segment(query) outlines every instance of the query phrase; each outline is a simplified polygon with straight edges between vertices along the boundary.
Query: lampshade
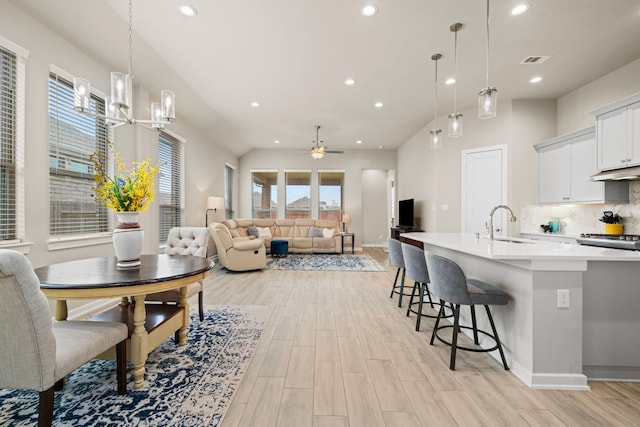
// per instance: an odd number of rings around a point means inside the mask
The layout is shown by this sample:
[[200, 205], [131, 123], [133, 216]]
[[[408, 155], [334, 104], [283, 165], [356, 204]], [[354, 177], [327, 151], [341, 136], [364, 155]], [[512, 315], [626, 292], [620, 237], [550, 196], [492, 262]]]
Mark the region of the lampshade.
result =
[[351, 218], [350, 214], [346, 214], [346, 213], [342, 215], [342, 222], [346, 224], [349, 224], [351, 220]]
[[224, 199], [225, 198], [221, 197], [210, 196], [207, 200], [207, 209], [217, 210], [218, 209], [224, 209]]
[[489, 56], [490, 50], [490, 2], [487, 0], [486, 3], [486, 87], [480, 90], [478, 94], [478, 117], [481, 119], [487, 119], [496, 117], [497, 103], [497, 88], [489, 86], [489, 66], [490, 60]]

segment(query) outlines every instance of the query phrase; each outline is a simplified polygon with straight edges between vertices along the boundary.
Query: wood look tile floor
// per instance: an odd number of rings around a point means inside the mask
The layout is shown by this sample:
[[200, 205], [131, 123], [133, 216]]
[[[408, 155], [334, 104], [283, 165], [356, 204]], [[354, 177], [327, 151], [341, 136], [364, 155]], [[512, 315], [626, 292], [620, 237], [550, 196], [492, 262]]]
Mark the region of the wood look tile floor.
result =
[[449, 348], [441, 344], [430, 346], [428, 342], [434, 320], [423, 318], [420, 332], [414, 332], [415, 316], [405, 317], [407, 299], [399, 309], [396, 296], [390, 300], [389, 294], [396, 270], [388, 264], [388, 254], [381, 249], [373, 248], [364, 251], [388, 268], [386, 272], [317, 272], [264, 270], [259, 272], [233, 273], [216, 267], [205, 283], [205, 303], [213, 305], [267, 305], [272, 307], [272, 316], [254, 356], [225, 416], [222, 426], [368, 427], [383, 426], [640, 426], [640, 383], [590, 382], [591, 391], [531, 390], [509, 372], [504, 371], [500, 363], [487, 354], [463, 352], [458, 353], [456, 372], [448, 369]]

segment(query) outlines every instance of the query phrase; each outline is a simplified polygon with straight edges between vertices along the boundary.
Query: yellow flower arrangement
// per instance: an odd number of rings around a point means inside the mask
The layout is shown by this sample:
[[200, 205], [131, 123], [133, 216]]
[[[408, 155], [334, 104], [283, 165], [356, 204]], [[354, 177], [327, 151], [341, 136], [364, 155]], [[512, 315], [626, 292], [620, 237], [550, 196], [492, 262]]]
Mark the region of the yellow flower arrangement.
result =
[[130, 170], [125, 171], [126, 166], [119, 152], [112, 149], [112, 143], [108, 143], [114, 154], [114, 159], [117, 165], [117, 171], [112, 177], [108, 173], [108, 162], [104, 155], [97, 153], [90, 153], [89, 158], [96, 170], [95, 183], [92, 188], [97, 198], [108, 208], [118, 212], [142, 212], [147, 209], [155, 194], [154, 186], [155, 176], [159, 171], [159, 164], [151, 166], [149, 158], [141, 162], [132, 162], [133, 166]]

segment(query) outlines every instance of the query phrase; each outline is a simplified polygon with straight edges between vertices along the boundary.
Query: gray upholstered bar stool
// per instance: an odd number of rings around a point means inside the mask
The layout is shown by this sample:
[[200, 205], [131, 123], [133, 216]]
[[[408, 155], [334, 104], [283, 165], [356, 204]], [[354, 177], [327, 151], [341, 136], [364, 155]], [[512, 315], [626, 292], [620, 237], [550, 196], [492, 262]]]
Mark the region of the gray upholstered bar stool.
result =
[[[405, 243], [401, 243], [402, 252], [406, 271], [409, 277], [414, 280], [414, 284], [406, 314], [407, 317], [412, 313], [417, 314], [415, 330], [419, 332], [421, 317], [423, 316], [437, 318], [437, 316], [423, 313], [423, 302], [426, 294], [428, 298], [431, 308], [435, 309], [428, 287], [430, 280], [426, 262], [423, 250], [413, 245]], [[417, 290], [418, 292], [418, 300], [414, 302]], [[414, 309], [414, 305], [418, 305], [418, 309]]]
[[[399, 295], [398, 306], [402, 307], [402, 296], [410, 296], [410, 294], [404, 292], [405, 277], [406, 273], [402, 249], [400, 241], [395, 239], [388, 239], [388, 244], [391, 264], [395, 267], [397, 267], [397, 270], [394, 281], [390, 296], [391, 299], [395, 293]], [[401, 272], [402, 274], [400, 284], [398, 284], [398, 279]]]
[[[490, 310], [488, 305], [506, 305], [509, 298], [508, 294], [492, 285], [476, 279], [467, 279], [462, 269], [454, 262], [446, 258], [425, 251], [426, 261], [434, 291], [442, 301], [449, 302], [454, 305], [454, 325], [439, 326], [444, 310], [444, 304], [441, 304], [429, 344], [433, 345], [435, 337], [442, 342], [451, 346], [450, 369], [455, 371], [456, 349], [478, 352], [488, 352], [498, 349], [505, 369], [509, 370]], [[478, 332], [493, 339], [496, 344], [490, 348], [471, 348], [458, 345], [457, 340], [460, 328], [473, 330], [475, 344], [479, 345]], [[492, 329], [492, 333], [477, 329], [475, 310], [475, 305], [484, 305]], [[459, 325], [460, 305], [469, 305], [471, 309], [472, 327]], [[438, 331], [446, 328], [453, 328], [451, 342], [447, 342], [438, 335]]]

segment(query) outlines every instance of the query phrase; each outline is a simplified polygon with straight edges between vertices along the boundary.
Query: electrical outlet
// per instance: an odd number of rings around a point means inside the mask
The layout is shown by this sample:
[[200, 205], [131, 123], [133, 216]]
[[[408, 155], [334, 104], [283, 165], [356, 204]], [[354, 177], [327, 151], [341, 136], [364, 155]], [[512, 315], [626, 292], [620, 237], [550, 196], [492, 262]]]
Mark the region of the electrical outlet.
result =
[[560, 289], [558, 290], [557, 291], [557, 307], [560, 308], [570, 308], [570, 290], [566, 289]]

